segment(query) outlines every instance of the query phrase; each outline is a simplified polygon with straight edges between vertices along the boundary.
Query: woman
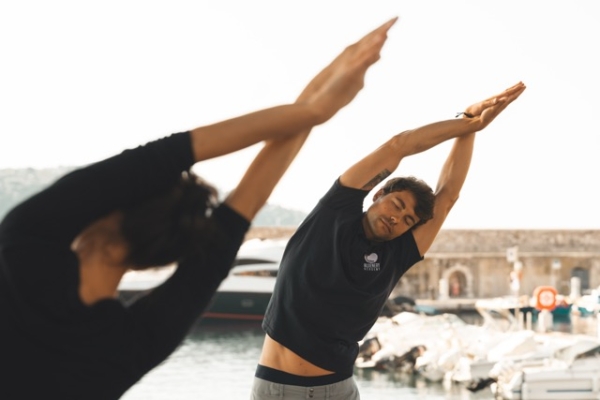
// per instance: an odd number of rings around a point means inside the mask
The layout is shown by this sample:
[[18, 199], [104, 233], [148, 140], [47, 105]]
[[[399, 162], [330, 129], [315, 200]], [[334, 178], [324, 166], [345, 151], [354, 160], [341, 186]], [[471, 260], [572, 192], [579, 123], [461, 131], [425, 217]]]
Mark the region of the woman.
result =
[[[46, 189], [15, 207], [0, 224], [0, 365], [3, 372], [0, 399], [113, 399], [118, 398], [145, 374], [168, 357], [178, 346], [226, 276], [252, 219], [265, 203], [273, 189], [298, 152], [313, 127], [326, 121], [355, 97], [362, 87], [366, 71], [378, 58], [393, 19], [350, 46], [310, 82], [294, 104], [279, 106], [163, 138], [70, 173]], [[262, 141], [264, 145], [238, 185], [222, 204], [216, 204], [215, 190], [188, 172], [195, 163], [239, 150]], [[125, 306], [116, 297], [118, 284], [127, 270], [166, 265], [177, 262], [177, 270], [166, 282], [131, 305]]]

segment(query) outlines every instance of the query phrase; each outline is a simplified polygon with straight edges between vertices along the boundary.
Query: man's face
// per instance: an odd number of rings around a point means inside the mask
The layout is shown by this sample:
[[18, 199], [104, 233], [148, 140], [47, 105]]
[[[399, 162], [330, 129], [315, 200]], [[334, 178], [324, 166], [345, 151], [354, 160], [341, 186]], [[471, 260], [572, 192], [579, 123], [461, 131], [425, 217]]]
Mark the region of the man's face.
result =
[[374, 195], [374, 202], [368, 209], [363, 219], [363, 226], [367, 239], [375, 241], [389, 241], [401, 235], [406, 232], [419, 222], [419, 219], [415, 213], [416, 200], [412, 192], [405, 190], [392, 192], [385, 195], [381, 189]]

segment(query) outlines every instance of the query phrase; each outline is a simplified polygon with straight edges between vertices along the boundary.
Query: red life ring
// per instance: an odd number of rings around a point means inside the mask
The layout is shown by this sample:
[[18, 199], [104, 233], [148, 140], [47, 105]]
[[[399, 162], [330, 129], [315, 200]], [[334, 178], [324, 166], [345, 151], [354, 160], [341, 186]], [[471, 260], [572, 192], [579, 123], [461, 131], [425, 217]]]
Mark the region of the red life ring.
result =
[[553, 287], [549, 286], [541, 286], [534, 289], [535, 308], [539, 310], [544, 310], [553, 311], [556, 307], [557, 294], [557, 290]]

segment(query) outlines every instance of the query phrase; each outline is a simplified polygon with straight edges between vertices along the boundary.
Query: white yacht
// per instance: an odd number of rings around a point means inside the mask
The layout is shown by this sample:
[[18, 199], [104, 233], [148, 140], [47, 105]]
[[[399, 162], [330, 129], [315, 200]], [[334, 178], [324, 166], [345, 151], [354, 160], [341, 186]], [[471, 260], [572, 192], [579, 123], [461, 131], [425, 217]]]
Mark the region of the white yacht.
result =
[[492, 390], [503, 399], [512, 400], [568, 400], [600, 399], [600, 342], [596, 337], [581, 335], [573, 335], [570, 339], [570, 343], [555, 352], [554, 357], [522, 363], [512, 370], [509, 368], [498, 376], [497, 383], [492, 385]]
[[[203, 319], [220, 320], [253, 321], [262, 321], [267, 306], [273, 291], [280, 261], [288, 239], [253, 239], [246, 242], [241, 246], [233, 266], [228, 276], [222, 283], [215, 294], [211, 303], [202, 317]], [[169, 278], [175, 270], [176, 266], [167, 266], [162, 268], [139, 271], [131, 271], [125, 274], [118, 288], [120, 298], [125, 302], [134, 301], [136, 297], [151, 290]]]

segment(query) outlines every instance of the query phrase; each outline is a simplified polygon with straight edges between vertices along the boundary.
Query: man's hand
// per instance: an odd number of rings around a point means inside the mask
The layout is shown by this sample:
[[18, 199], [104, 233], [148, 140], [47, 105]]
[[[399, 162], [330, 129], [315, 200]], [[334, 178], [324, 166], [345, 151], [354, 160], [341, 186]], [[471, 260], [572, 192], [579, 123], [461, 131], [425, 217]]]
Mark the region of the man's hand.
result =
[[387, 38], [387, 33], [397, 20], [395, 17], [371, 32], [355, 43], [349, 46], [315, 77], [311, 81], [299, 96], [297, 101], [309, 104], [319, 116], [320, 122], [325, 122], [352, 100], [363, 87], [365, 74], [369, 67], [379, 60], [381, 50]]
[[464, 114], [468, 117], [477, 119], [479, 123], [478, 131], [484, 128], [490, 123], [511, 103], [519, 97], [526, 88], [526, 87], [521, 81], [515, 85], [507, 89], [503, 92], [480, 102], [473, 104], [466, 109]]

